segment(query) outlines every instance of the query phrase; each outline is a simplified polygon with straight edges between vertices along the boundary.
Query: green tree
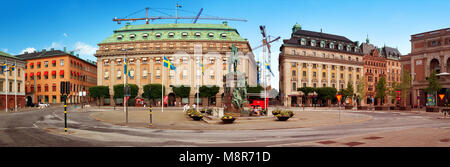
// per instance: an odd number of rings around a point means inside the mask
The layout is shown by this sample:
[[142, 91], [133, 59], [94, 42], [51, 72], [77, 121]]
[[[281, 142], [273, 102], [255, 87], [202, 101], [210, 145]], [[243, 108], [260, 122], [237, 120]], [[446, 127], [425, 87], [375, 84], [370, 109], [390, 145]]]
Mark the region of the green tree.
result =
[[166, 93], [165, 86], [163, 86], [160, 84], [148, 84], [143, 86], [144, 91], [142, 95], [142, 97], [146, 98], [150, 100], [159, 99], [163, 98], [162, 97], [161, 95]]
[[402, 74], [402, 81], [399, 86], [399, 87], [401, 91], [401, 103], [402, 107], [406, 107], [406, 100], [407, 92], [411, 87], [411, 75], [409, 71], [408, 70], [404, 70]]
[[216, 96], [216, 95], [219, 91], [220, 89], [219, 87], [215, 85], [211, 86], [208, 86], [204, 85], [199, 88], [200, 93], [199, 96], [202, 97], [207, 97], [208, 99], [208, 107], [211, 99], [211, 97]]
[[103, 98], [108, 97], [110, 96], [109, 91], [109, 87], [107, 86], [92, 86], [94, 87], [90, 87], [88, 88], [89, 94], [89, 96], [93, 98], [98, 100], [98, 105], [100, 105], [100, 99]]
[[[124, 98], [124, 84], [118, 84], [113, 86], [114, 96], [115, 99], [119, 98], [122, 99]], [[139, 90], [139, 87], [135, 84], [127, 84], [130, 88], [130, 98], [127, 103], [132, 105], [134, 101], [133, 99], [136, 97]]]
[[[429, 94], [434, 94], [436, 97], [438, 90], [439, 92], [442, 88], [442, 85], [440, 84], [438, 80], [439, 80], [437, 76], [435, 71], [433, 71], [427, 79], [429, 84], [428, 84], [429, 86], [424, 90]], [[437, 99], [437, 97], [434, 98]]]
[[177, 97], [184, 98], [185, 98], [189, 97], [191, 88], [188, 86], [180, 85], [182, 86], [173, 86], [172, 84], [171, 88], [172, 86], [173, 91]]
[[263, 90], [265, 89], [260, 85], [255, 86], [257, 87], [249, 87], [247, 84], [247, 92], [250, 93], [261, 93], [262, 89]]
[[314, 93], [312, 92], [316, 91], [316, 88], [308, 87], [300, 87], [302, 88], [297, 88], [297, 91], [300, 91], [304, 93], [305, 100], [307, 101], [308, 97], [309, 92], [310, 93]]
[[[364, 77], [360, 77], [360, 78], [357, 82], [357, 95], [361, 101], [364, 101], [365, 99], [366, 87], [365, 83], [365, 79]], [[359, 103], [358, 105], [360, 105]]]
[[337, 89], [332, 87], [323, 87], [315, 89], [317, 90], [318, 97], [319, 99], [330, 100], [334, 98], [335, 98], [337, 91]]
[[384, 76], [382, 76], [378, 82], [376, 86], [376, 94], [375, 98], [380, 98], [381, 100], [381, 104], [382, 104], [386, 95], [386, 80]]

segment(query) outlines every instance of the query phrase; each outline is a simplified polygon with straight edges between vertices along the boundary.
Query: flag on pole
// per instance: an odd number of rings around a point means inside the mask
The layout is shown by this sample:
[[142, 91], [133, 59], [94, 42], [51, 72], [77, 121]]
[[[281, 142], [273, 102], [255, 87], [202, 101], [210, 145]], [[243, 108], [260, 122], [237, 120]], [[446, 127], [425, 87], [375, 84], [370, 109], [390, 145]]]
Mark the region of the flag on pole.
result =
[[267, 62], [265, 63], [266, 69], [270, 70], [269, 71], [272, 75], [273, 77], [274, 75], [268, 63]]
[[199, 64], [201, 68], [202, 75], [204, 75], [204, 65], [201, 63]]
[[164, 56], [164, 61], [163, 59], [164, 65], [164, 67], [167, 67], [172, 70], [176, 71], [176, 67], [167, 59], [168, 58]]
[[182, 8], [182, 6], [178, 4], [176, 4], [177, 9], [178, 8]]
[[14, 63], [11, 67], [11, 71], [14, 71], [15, 69], [15, 65]]
[[131, 78], [129, 70], [127, 66], [127, 61], [125, 58], [124, 63], [124, 74], [130, 76]]

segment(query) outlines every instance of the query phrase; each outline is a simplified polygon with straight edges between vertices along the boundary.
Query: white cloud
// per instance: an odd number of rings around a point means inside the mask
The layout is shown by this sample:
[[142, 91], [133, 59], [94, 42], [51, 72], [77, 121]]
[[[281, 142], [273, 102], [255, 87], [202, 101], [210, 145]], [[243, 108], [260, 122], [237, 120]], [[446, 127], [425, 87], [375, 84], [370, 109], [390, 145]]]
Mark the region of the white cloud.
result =
[[8, 51], [8, 49], [4, 48], [6, 49], [2, 49], [3, 51], [3, 52], [7, 53]]
[[98, 48], [81, 42], [77, 42], [75, 45], [75, 51], [78, 51], [80, 55], [85, 56], [90, 56], [94, 55], [96, 51]]
[[63, 33], [63, 36], [67, 38], [68, 37], [67, 33]]
[[23, 49], [20, 54], [24, 54], [26, 52], [31, 53], [35, 51], [36, 51], [36, 49], [31, 47], [25, 49]]
[[51, 46], [46, 48], [46, 50], [50, 50], [51, 48], [58, 49], [63, 49], [64, 45], [63, 47], [63, 44], [56, 42], [52, 42]]

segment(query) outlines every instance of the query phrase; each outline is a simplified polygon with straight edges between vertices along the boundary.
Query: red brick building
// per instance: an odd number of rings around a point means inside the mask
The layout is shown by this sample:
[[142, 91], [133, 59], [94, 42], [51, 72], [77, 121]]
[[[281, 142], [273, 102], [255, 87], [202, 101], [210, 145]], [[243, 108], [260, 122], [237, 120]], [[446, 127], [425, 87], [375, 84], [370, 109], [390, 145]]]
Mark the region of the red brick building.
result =
[[[412, 80], [412, 87], [410, 92], [408, 92], [408, 96], [405, 100], [407, 106], [426, 106], [426, 98], [427, 94], [424, 90], [428, 85], [427, 77], [434, 71], [441, 76], [439, 81], [443, 88], [442, 92], [446, 93], [447, 99], [449, 95], [450, 83], [448, 72], [450, 72], [450, 28], [437, 30], [411, 35], [411, 53], [402, 57], [401, 59], [402, 69], [410, 72]], [[438, 100], [436, 104], [441, 105], [444, 104]]]

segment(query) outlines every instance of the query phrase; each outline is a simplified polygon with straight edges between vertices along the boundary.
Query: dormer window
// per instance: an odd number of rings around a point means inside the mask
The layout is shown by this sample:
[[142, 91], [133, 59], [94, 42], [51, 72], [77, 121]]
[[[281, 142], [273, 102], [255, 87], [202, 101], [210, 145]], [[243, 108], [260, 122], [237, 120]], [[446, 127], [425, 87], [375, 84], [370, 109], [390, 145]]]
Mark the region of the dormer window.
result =
[[171, 31], [168, 35], [169, 38], [174, 38], [174, 35], [176, 35], [172, 32]]
[[325, 46], [325, 41], [321, 41], [320, 43], [320, 47], [324, 48]]
[[343, 49], [343, 45], [341, 44], [339, 44], [338, 47], [339, 50], [342, 50]]
[[346, 50], [349, 51], [351, 51], [351, 46], [349, 45], [348, 44]]
[[330, 43], [329, 46], [330, 49], [334, 49], [334, 43]]
[[122, 40], [123, 36], [124, 35], [118, 35], [117, 38], [118, 40]]
[[306, 39], [304, 38], [302, 38], [300, 42], [301, 45], [306, 45]]
[[187, 32], [183, 32], [182, 35], [183, 38], [187, 38], [188, 34]]
[[221, 33], [221, 38], [224, 39], [228, 38], [227, 37], [227, 34], [223, 33], [222, 35]]
[[200, 38], [201, 37], [201, 33], [200, 32], [196, 32], [195, 35], [196, 38]]
[[157, 39], [161, 38], [161, 33], [156, 33], [155, 36]]
[[136, 34], [135, 36], [135, 34], [131, 34], [130, 37], [130, 39], [135, 39]]
[[214, 36], [214, 33], [208, 33], [208, 37], [211, 38], [215, 37]]
[[148, 38], [148, 34], [147, 33], [143, 33], [145, 34], [142, 34], [142, 38], [147, 39]]
[[316, 45], [316, 41], [315, 40], [311, 40], [311, 46], [315, 47]]

